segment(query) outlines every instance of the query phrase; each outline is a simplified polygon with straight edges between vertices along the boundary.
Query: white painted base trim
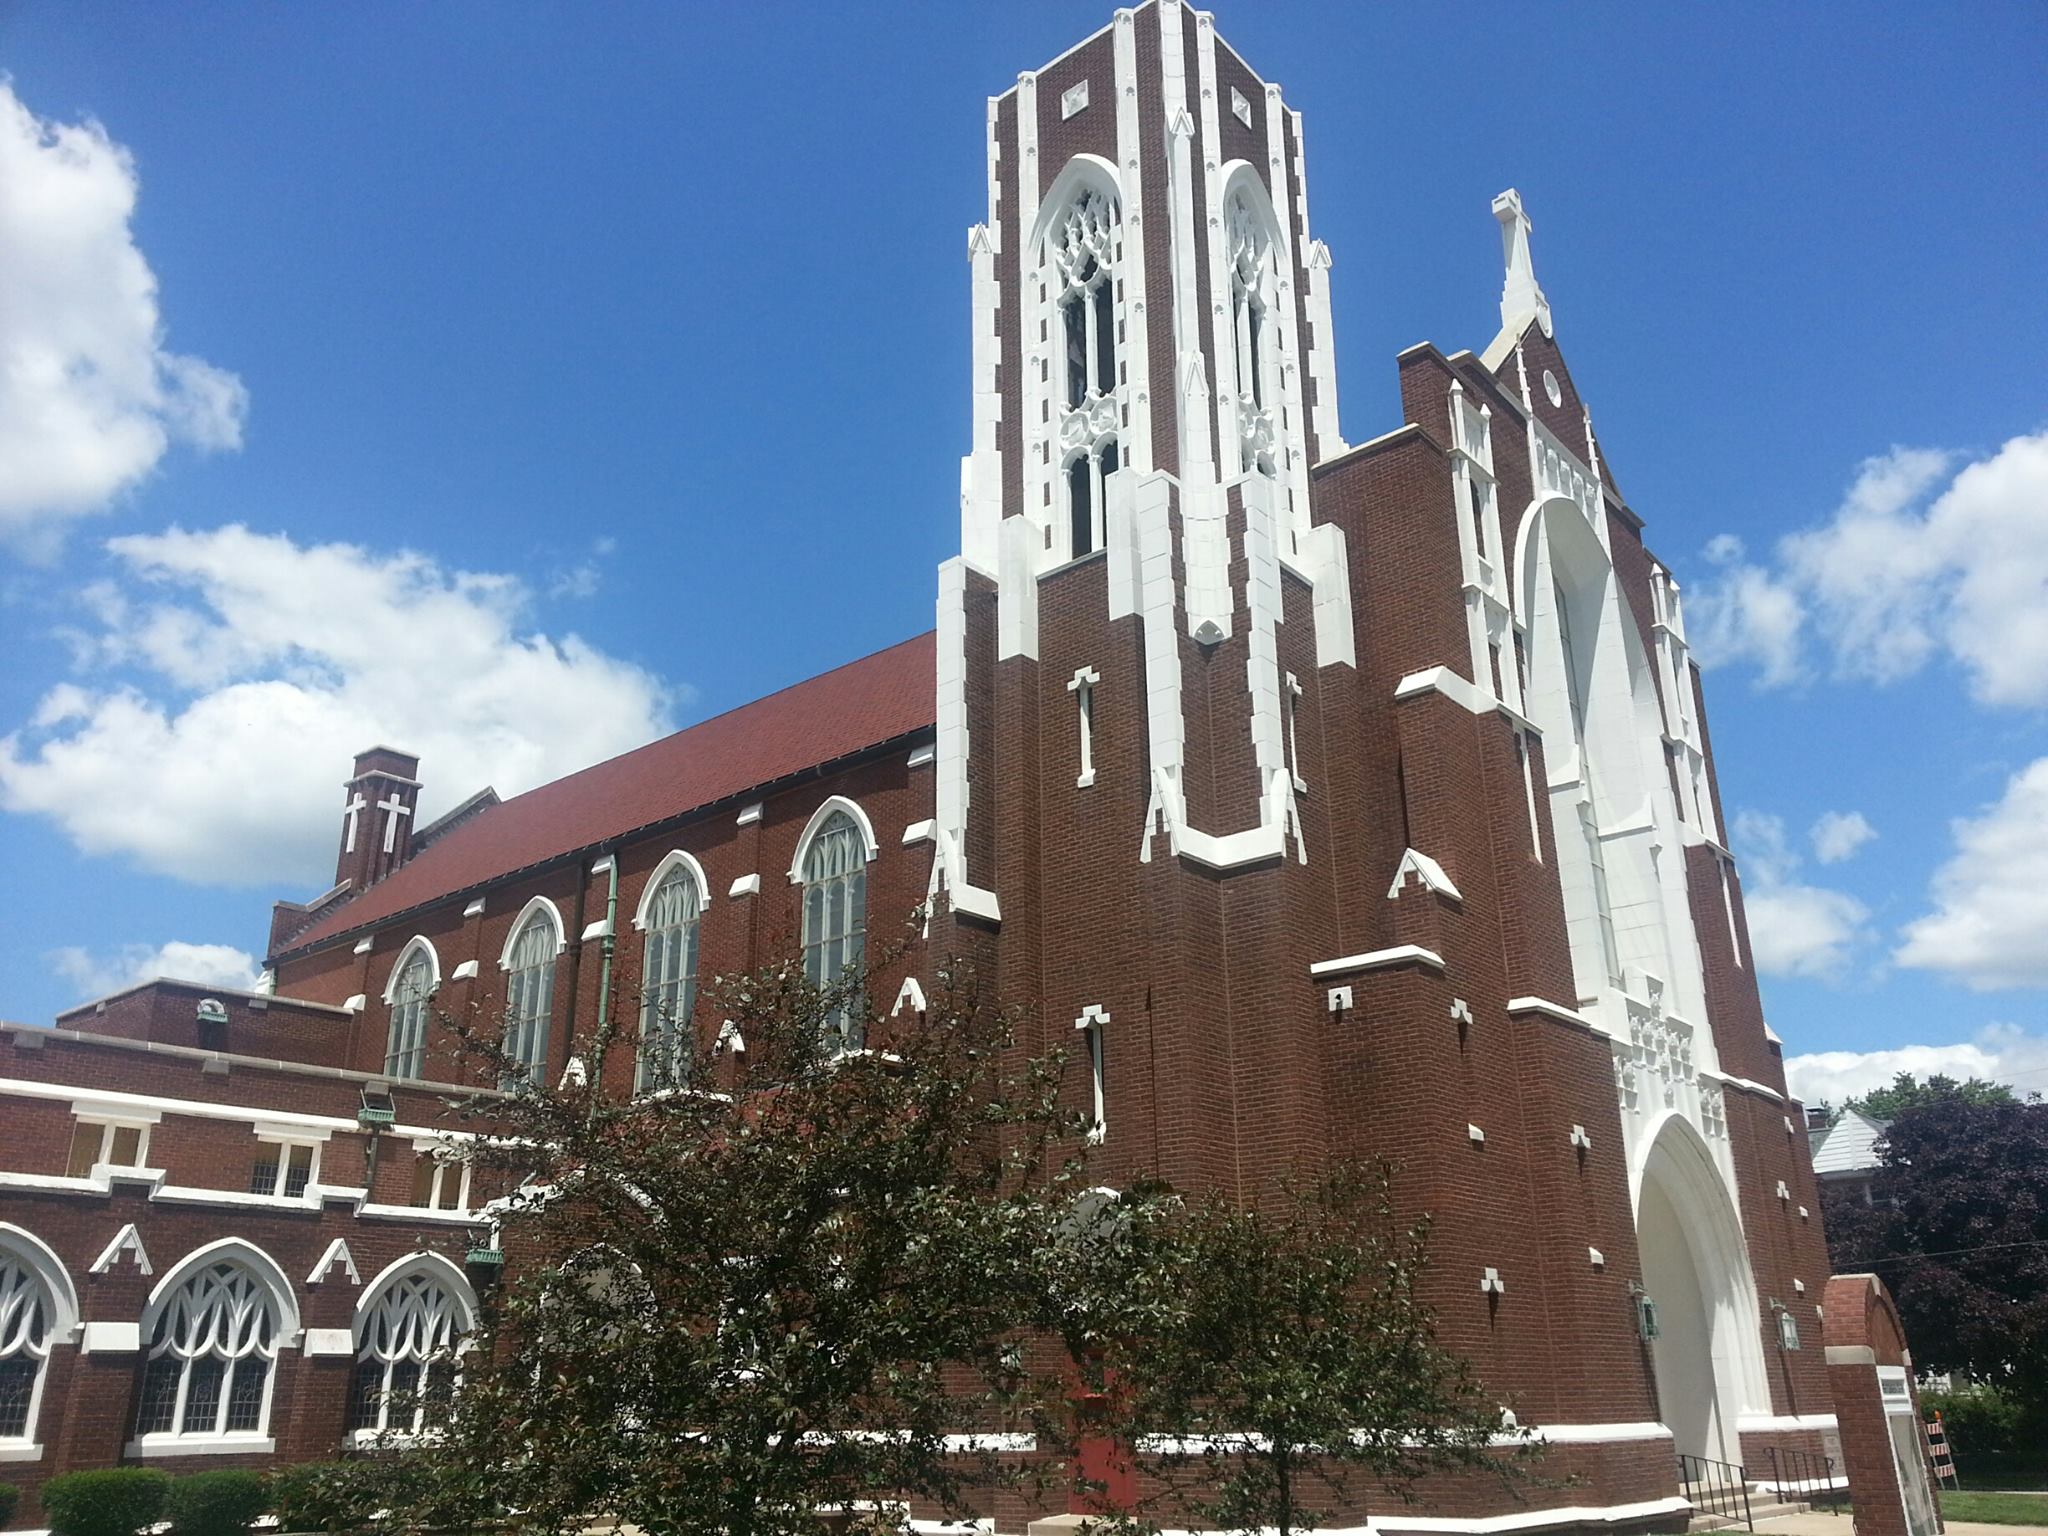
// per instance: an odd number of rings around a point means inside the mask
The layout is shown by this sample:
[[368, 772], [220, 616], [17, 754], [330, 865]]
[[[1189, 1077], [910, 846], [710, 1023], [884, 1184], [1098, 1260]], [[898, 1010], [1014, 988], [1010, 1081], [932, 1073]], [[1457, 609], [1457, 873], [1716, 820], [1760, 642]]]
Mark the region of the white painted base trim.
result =
[[1673, 1496], [1662, 1499], [1610, 1506], [1581, 1506], [1525, 1511], [1510, 1515], [1470, 1519], [1394, 1516], [1372, 1518], [1366, 1525], [1343, 1531], [1327, 1527], [1327, 1536], [1354, 1536], [1394, 1530], [1458, 1534], [1462, 1536], [1492, 1536], [1496, 1533], [1534, 1531], [1570, 1525], [1614, 1525], [1689, 1512], [1693, 1507], [1685, 1498]]
[[1532, 1438], [1554, 1444], [1585, 1443], [1614, 1443], [1673, 1439], [1673, 1432], [1664, 1424], [1657, 1421], [1531, 1426], [1528, 1432]]

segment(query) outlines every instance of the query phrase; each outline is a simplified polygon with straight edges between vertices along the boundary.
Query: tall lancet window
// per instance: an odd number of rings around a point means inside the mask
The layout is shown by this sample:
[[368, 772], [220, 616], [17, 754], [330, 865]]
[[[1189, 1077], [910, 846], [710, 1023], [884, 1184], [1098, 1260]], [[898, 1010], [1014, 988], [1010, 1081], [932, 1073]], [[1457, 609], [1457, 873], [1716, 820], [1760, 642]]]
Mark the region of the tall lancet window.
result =
[[[817, 829], [804, 856], [803, 948], [807, 979], [822, 990], [842, 987], [861, 967], [864, 949], [866, 848], [859, 827], [845, 811], [837, 810]], [[849, 1049], [860, 1046], [862, 1021], [855, 999], [840, 995], [823, 1022], [828, 1034]]]
[[504, 1052], [528, 1080], [539, 1081], [546, 1064], [555, 959], [559, 946], [557, 933], [545, 914], [536, 911], [525, 923], [511, 948], [506, 967], [508, 972], [505, 1017]]
[[1276, 473], [1276, 406], [1280, 393], [1274, 317], [1278, 296], [1275, 245], [1268, 222], [1242, 189], [1229, 200], [1226, 218], [1226, 241], [1235, 359], [1235, 390], [1241, 470]]
[[1086, 555], [1104, 544], [1104, 480], [1121, 466], [1117, 435], [1121, 424], [1121, 232], [1116, 203], [1110, 193], [1093, 186], [1083, 188], [1051, 223], [1046, 234], [1044, 283], [1051, 310], [1047, 326], [1057, 354], [1057, 419], [1071, 557]]
[[424, 1072], [426, 1030], [430, 998], [435, 984], [427, 954], [415, 945], [406, 957], [391, 987], [390, 1018], [385, 1073], [394, 1077], [419, 1078]]
[[686, 1076], [692, 1058], [690, 1023], [696, 975], [701, 894], [689, 868], [677, 866], [665, 874], [648, 907], [645, 935], [640, 1056], [637, 1087], [643, 1092], [674, 1086]]

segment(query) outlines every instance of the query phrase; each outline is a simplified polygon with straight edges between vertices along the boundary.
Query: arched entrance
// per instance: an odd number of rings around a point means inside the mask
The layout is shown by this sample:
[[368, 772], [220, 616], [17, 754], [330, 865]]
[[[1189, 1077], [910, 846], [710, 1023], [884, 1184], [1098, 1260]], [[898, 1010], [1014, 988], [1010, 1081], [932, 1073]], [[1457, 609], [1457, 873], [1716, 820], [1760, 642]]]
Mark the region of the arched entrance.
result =
[[1686, 1119], [1672, 1111], [1656, 1126], [1641, 1160], [1636, 1193], [1636, 1225], [1644, 1288], [1656, 1309], [1658, 1335], [1649, 1341], [1661, 1416], [1674, 1435], [1677, 1453], [1733, 1463], [1742, 1460], [1737, 1420], [1745, 1410], [1769, 1411], [1755, 1286], [1742, 1233], [1729, 1193], [1705, 1141]]

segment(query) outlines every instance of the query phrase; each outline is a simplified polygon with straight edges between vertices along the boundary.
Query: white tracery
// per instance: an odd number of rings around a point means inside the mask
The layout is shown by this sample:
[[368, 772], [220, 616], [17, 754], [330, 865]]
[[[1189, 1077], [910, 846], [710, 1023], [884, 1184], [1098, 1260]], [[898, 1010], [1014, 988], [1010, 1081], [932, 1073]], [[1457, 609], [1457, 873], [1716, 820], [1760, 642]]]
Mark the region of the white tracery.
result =
[[38, 1274], [16, 1255], [0, 1249], [0, 1444], [27, 1441], [32, 1435], [45, 1363], [48, 1357], [54, 1307], [52, 1299]]
[[420, 1268], [394, 1279], [358, 1323], [357, 1360], [350, 1396], [349, 1425], [350, 1430], [416, 1432], [440, 1424], [455, 1383], [457, 1352], [466, 1321], [456, 1297], [432, 1272]]
[[1057, 435], [1065, 485], [1070, 557], [1078, 557], [1105, 545], [1104, 480], [1120, 467], [1121, 383], [1120, 285], [1121, 231], [1116, 199], [1099, 186], [1084, 186], [1046, 230], [1043, 284], [1050, 308], [1046, 324], [1055, 341], [1059, 373], [1056, 383]]
[[1226, 210], [1226, 261], [1230, 279], [1235, 361], [1234, 385], [1241, 470], [1277, 474], [1278, 421], [1274, 407], [1280, 395], [1273, 317], [1276, 311], [1278, 275], [1272, 238], [1266, 221], [1241, 189], [1231, 198]]
[[222, 1260], [202, 1266], [179, 1287], [160, 1313], [151, 1340], [137, 1423], [140, 1436], [178, 1436], [261, 1435], [267, 1420], [279, 1328], [276, 1303], [268, 1287], [242, 1263]]

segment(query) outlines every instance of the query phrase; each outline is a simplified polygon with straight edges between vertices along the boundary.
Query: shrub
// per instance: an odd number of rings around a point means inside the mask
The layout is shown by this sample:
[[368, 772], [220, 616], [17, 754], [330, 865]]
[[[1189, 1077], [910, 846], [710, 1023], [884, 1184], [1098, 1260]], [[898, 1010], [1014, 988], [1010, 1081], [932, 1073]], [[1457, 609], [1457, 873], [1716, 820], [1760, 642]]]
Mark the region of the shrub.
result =
[[1922, 1392], [1921, 1399], [1923, 1413], [1940, 1412], [1959, 1473], [1965, 1482], [1994, 1486], [2029, 1486], [2048, 1471], [2048, 1446], [2043, 1445], [2039, 1428], [2031, 1422], [2027, 1407], [2015, 1394], [1998, 1386], [1978, 1385], [1947, 1392]]
[[269, 1475], [267, 1486], [268, 1501], [282, 1532], [359, 1532], [371, 1527], [374, 1514], [388, 1504], [365, 1479], [362, 1463], [331, 1462], [327, 1463], [302, 1463], [278, 1468]]
[[263, 1475], [248, 1469], [220, 1469], [176, 1478], [169, 1487], [162, 1513], [170, 1523], [173, 1536], [241, 1536], [269, 1506], [269, 1492]]
[[0, 1527], [7, 1525], [11, 1520], [18, 1506], [20, 1498], [20, 1489], [12, 1484], [0, 1483]]
[[42, 1509], [54, 1536], [130, 1536], [159, 1520], [170, 1478], [158, 1470], [136, 1468], [114, 1468], [65, 1474], [50, 1480], [41, 1490]]

